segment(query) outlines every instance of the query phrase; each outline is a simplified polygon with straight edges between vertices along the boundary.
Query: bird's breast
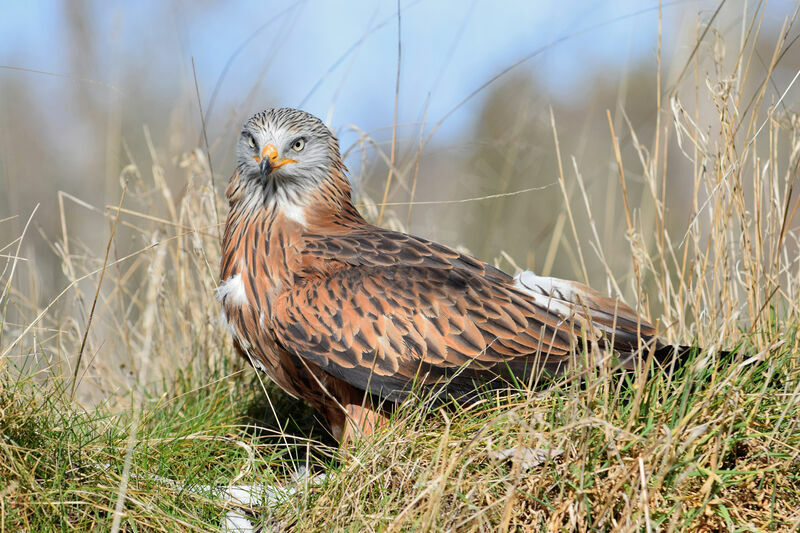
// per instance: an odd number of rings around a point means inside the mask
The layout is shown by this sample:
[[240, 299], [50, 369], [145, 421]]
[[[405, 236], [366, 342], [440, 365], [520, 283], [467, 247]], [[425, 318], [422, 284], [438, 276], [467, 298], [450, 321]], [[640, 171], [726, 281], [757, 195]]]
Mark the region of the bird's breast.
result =
[[217, 297], [220, 301], [223, 313], [233, 335], [243, 348], [274, 340], [272, 325], [273, 303], [291, 284], [299, 259], [298, 247], [302, 237], [302, 226], [276, 209], [263, 209], [253, 212], [238, 212], [233, 208], [228, 218], [222, 245], [220, 284], [217, 290]]

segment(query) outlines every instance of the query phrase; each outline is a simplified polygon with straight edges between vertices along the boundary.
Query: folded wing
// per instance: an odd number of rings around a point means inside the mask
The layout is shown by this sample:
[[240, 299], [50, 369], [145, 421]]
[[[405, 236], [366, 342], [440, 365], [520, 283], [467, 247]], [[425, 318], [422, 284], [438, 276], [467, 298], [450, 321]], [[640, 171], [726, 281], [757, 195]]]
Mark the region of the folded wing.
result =
[[348, 235], [348, 241], [318, 240], [314, 254], [331, 255], [317, 269], [328, 273], [304, 278], [274, 303], [273, 324], [278, 340], [287, 350], [360, 389], [393, 400], [402, 399], [415, 384], [427, 387], [440, 386], [443, 392], [459, 396], [473, 392], [476, 384], [506, 385], [514, 380], [525, 382], [543, 369], [556, 374], [568, 366], [574, 347], [588, 339], [594, 349], [612, 347], [624, 353], [635, 352], [642, 341], [646, 343], [653, 334], [652, 326], [638, 320], [632, 309], [581, 284], [540, 277], [525, 271], [514, 279], [488, 265], [441, 246], [442, 250], [428, 250], [426, 241], [418, 240], [409, 245], [409, 235], [402, 235], [403, 243], [390, 242], [385, 233], [365, 244]]

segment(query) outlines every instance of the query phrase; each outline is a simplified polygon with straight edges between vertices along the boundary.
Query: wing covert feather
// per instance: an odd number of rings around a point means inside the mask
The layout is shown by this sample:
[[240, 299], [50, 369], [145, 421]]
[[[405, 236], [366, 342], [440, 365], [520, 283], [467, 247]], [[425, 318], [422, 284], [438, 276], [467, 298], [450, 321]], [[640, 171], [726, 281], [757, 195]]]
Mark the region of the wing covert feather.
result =
[[387, 397], [402, 395], [413, 381], [424, 384], [437, 384], [441, 377], [467, 368], [466, 378], [490, 381], [522, 364], [530, 365], [535, 356], [547, 363], [559, 365], [565, 362], [575, 338], [568, 325], [529, 298], [520, 297], [513, 286], [471, 273], [418, 266], [373, 267], [343, 269], [326, 278], [309, 278], [283, 294], [275, 303], [273, 323], [278, 340], [287, 350], [314, 363], [327, 372], [359, 388]]

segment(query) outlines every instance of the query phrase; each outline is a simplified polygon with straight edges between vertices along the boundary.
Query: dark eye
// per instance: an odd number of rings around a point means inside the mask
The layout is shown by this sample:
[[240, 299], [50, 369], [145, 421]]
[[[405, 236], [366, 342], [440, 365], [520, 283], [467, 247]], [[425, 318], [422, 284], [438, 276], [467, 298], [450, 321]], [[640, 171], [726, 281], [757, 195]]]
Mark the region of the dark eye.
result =
[[305, 146], [305, 139], [303, 138], [298, 138], [292, 143], [291, 147], [295, 152], [299, 152], [303, 150]]

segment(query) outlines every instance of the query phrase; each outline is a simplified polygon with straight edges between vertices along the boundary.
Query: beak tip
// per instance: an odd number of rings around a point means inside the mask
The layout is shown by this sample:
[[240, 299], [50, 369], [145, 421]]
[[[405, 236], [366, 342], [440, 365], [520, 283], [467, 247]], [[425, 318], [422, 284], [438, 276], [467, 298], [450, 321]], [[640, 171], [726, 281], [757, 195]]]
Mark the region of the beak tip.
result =
[[269, 175], [272, 170], [272, 166], [269, 160], [270, 159], [265, 158], [263, 159], [262, 159], [259, 165], [259, 169], [262, 176], [263, 177], [265, 177]]

